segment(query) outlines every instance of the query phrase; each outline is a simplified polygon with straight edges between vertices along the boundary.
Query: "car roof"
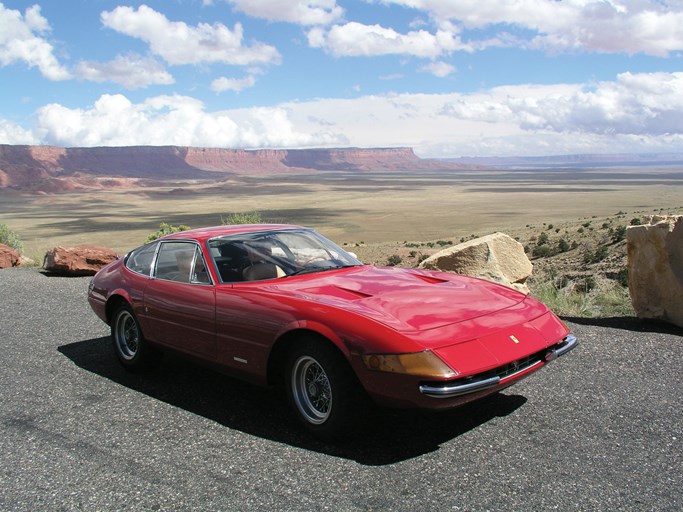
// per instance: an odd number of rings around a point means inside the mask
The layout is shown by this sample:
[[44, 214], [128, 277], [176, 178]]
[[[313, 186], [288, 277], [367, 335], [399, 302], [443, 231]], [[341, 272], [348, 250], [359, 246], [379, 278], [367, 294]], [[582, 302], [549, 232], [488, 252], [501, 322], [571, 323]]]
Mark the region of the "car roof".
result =
[[285, 224], [241, 224], [237, 225], [227, 225], [192, 229], [171, 234], [162, 237], [162, 240], [182, 239], [191, 239], [201, 241], [221, 236], [239, 234], [244, 233], [293, 229], [301, 229], [301, 226]]

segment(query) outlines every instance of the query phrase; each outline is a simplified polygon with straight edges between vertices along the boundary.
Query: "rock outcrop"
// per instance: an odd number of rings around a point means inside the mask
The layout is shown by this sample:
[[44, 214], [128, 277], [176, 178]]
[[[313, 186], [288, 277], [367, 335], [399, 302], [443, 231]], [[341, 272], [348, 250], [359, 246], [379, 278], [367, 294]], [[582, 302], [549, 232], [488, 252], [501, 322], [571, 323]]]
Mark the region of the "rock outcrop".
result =
[[43, 268], [52, 273], [70, 276], [82, 276], [93, 275], [102, 268], [117, 258], [117, 254], [113, 251], [107, 248], [90, 245], [82, 245], [74, 247], [63, 247], [59, 246], [52, 249], [46, 253]]
[[0, 269], [15, 267], [20, 265], [20, 256], [19, 252], [12, 248], [3, 244], [0, 244]]
[[664, 217], [660, 216], [652, 216], [644, 219], [643, 225], [629, 227], [626, 232], [627, 242], [629, 281], [629, 291], [635, 312], [639, 318], [663, 320], [683, 327], [683, 216]]
[[466, 242], [443, 250], [431, 256], [420, 264], [420, 268], [454, 272], [486, 279], [500, 283], [525, 293], [530, 293], [526, 281], [532, 272], [533, 266], [526, 255], [522, 244], [503, 233], [495, 233]]

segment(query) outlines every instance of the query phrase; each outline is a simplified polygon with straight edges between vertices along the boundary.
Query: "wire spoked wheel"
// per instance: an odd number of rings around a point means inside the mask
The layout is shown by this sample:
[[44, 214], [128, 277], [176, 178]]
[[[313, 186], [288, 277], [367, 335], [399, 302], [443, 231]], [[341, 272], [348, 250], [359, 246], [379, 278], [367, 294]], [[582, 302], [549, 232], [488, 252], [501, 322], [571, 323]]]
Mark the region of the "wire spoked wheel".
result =
[[341, 351], [326, 339], [313, 335], [303, 335], [290, 349], [285, 362], [284, 377], [285, 389], [291, 410], [305, 429], [322, 439], [337, 440], [352, 434], [358, 423], [363, 419], [368, 399], [348, 361]]
[[159, 360], [161, 353], [154, 347], [149, 345], [143, 334], [138, 321], [129, 305], [126, 304], [121, 306], [115, 311], [111, 321], [111, 336], [114, 350], [118, 359], [125, 368], [132, 371], [144, 370], [151, 366]]
[[297, 408], [305, 420], [315, 425], [319, 425], [325, 422], [329, 417], [333, 403], [332, 388], [327, 373], [317, 360], [311, 356], [305, 355], [300, 357], [295, 361], [291, 374], [291, 386], [293, 398]]
[[125, 360], [129, 361], [133, 360], [137, 353], [140, 345], [140, 339], [141, 335], [139, 327], [135, 318], [127, 309], [122, 309], [116, 317], [113, 327], [113, 338], [118, 355]]

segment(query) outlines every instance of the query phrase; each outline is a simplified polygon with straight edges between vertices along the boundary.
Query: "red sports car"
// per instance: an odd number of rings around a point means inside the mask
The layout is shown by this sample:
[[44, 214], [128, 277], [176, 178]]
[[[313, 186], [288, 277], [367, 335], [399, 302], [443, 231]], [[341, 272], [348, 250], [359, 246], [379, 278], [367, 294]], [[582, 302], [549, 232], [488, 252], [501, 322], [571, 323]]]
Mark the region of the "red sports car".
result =
[[235, 225], [191, 230], [169, 235], [140, 247], [101, 270], [91, 281], [88, 300], [95, 313], [110, 326], [114, 350], [121, 363], [130, 370], [142, 370], [157, 360], [163, 349], [171, 349], [198, 358], [232, 375], [260, 384], [283, 386], [294, 413], [305, 427], [319, 436], [334, 437], [345, 433], [358, 418], [361, 405], [370, 402], [394, 407], [451, 408], [508, 387], [576, 346], [577, 342], [564, 323], [545, 306], [530, 297], [499, 284], [455, 274], [394, 267], [382, 268], [361, 263], [347, 252], [311, 229], [287, 225]]

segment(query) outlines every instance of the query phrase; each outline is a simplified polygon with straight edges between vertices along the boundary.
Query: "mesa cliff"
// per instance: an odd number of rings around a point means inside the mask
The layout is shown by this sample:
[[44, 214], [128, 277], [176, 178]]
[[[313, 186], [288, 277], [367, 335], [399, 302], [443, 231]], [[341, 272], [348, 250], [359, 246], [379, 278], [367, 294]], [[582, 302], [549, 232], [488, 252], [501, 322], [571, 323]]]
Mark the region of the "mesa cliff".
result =
[[413, 171], [463, 169], [473, 166], [418, 158], [411, 148], [405, 148], [273, 149], [252, 150], [166, 146], [67, 148], [48, 146], [24, 146], [0, 145], [0, 188], [29, 192], [53, 193], [82, 189], [115, 188], [132, 188], [176, 180], [218, 180], [241, 175], [259, 175], [324, 171]]

